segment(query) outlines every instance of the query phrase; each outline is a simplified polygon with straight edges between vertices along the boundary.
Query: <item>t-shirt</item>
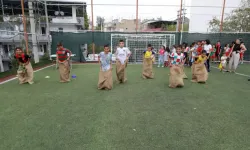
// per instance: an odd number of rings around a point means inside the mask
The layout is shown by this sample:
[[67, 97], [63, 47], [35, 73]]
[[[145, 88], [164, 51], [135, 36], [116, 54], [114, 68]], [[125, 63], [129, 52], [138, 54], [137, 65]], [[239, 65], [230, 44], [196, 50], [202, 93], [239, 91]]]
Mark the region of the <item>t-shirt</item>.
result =
[[169, 52], [168, 54], [167, 50], [164, 54], [164, 61], [168, 61]]
[[171, 64], [177, 65], [182, 63], [185, 57], [183, 53], [178, 54], [176, 53], [172, 53], [171, 56], [172, 59]]
[[160, 49], [159, 52], [160, 55], [164, 55], [165, 50], [164, 49]]
[[22, 54], [22, 55], [19, 56], [19, 55], [14, 56], [14, 58], [18, 60], [19, 62], [24, 63], [28, 62], [30, 59], [32, 57], [26, 54]]
[[193, 57], [197, 56], [197, 52], [196, 51], [194, 46], [193, 48], [191, 48], [190, 52], [191, 50], [192, 54], [191, 62], [194, 62], [194, 58]]
[[56, 53], [58, 56], [58, 60], [61, 62], [65, 61], [66, 59], [67, 61], [68, 55], [70, 52], [68, 49], [62, 48], [64, 49], [59, 50], [58, 49]]
[[112, 60], [112, 54], [110, 52], [107, 54], [106, 54], [103, 52], [102, 52], [99, 54], [99, 58], [101, 63], [101, 67], [102, 71], [108, 71], [110, 69]]
[[172, 50], [172, 53], [176, 53], [176, 49], [174, 47]]
[[198, 46], [196, 52], [197, 50], [197, 55], [201, 55], [203, 49], [202, 46]]
[[145, 50], [143, 53], [145, 58], [152, 58], [152, 55], [156, 54], [154, 53], [156, 52], [152, 51]]
[[221, 63], [224, 64], [228, 61], [226, 61], [227, 59], [227, 57], [226, 56], [222, 56], [221, 59]]
[[184, 51], [185, 52], [189, 52], [189, 47], [186, 47]]
[[132, 54], [131, 53], [131, 52], [127, 47], [123, 47], [123, 48], [118, 47], [115, 54], [116, 54], [116, 58], [122, 63], [120, 64], [124, 64], [126, 59], [127, 59], [128, 55]]
[[206, 59], [207, 61], [207, 56], [203, 57], [200, 55], [199, 55], [196, 61], [196, 63], [205, 63]]
[[210, 49], [212, 49], [212, 48], [211, 44], [207, 45], [206, 43], [204, 46], [204, 51], [205, 49], [207, 53], [210, 53]]

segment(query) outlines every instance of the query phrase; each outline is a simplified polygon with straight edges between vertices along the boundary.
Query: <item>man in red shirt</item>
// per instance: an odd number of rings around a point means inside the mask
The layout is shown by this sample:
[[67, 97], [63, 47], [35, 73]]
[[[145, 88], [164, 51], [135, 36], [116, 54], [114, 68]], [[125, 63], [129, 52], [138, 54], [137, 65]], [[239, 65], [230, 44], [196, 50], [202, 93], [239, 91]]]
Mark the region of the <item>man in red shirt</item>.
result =
[[70, 66], [69, 61], [72, 53], [71, 52], [71, 51], [65, 48], [64, 48], [62, 43], [59, 43], [57, 46], [57, 51], [56, 53], [57, 57], [57, 61], [59, 69], [60, 77], [60, 82], [65, 83], [70, 81]]

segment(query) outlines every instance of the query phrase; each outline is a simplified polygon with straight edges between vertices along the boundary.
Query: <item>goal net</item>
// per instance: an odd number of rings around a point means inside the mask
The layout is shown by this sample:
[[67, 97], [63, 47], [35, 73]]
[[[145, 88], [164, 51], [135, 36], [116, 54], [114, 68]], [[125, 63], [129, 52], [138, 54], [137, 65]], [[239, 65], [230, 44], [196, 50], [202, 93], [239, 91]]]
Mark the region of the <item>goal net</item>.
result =
[[[133, 63], [142, 62], [142, 59], [143, 51], [147, 49], [147, 45], [150, 44], [153, 46], [155, 52], [158, 53], [158, 52], [162, 45], [163, 46], [171, 46], [175, 44], [175, 35], [173, 34], [111, 34], [111, 52], [113, 53], [115, 52], [120, 40], [124, 40], [125, 44], [125, 46], [129, 48], [132, 53], [132, 55], [129, 60], [129, 62], [135, 62]], [[156, 61], [158, 61], [158, 54], [156, 54]]]

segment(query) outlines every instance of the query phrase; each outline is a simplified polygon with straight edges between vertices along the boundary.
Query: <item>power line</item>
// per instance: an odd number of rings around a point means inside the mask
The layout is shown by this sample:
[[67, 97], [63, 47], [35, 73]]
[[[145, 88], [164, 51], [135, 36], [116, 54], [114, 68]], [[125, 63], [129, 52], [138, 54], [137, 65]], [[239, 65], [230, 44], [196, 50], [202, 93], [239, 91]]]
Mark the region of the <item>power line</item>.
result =
[[[68, 4], [52, 3], [48, 3], [47, 6], [53, 5], [54, 7], [55, 5], [62, 6], [77, 6], [90, 5], [92, 4], [85, 4], [87, 3], [81, 4], [76, 3]], [[163, 4], [161, 5], [157, 4], [159, 5], [151, 4], [141, 4], [137, 6], [143, 6], [157, 7], [155, 6], [160, 7], [179, 7], [179, 5], [171, 5]], [[113, 3], [107, 4], [103, 4], [99, 3], [101, 4], [94, 4], [92, 5], [99, 6], [136, 6], [135, 4], [111, 4]], [[187, 5], [184, 7], [188, 7], [190, 8], [194, 7], [207, 8], [222, 8], [222, 6], [213, 6], [209, 5], [211, 6], [196, 5], [192, 6], [193, 5]], [[240, 7], [230, 6], [228, 6], [226, 7], [224, 8], [238, 8]], [[250, 7], [243, 7], [246, 8], [250, 8]]]

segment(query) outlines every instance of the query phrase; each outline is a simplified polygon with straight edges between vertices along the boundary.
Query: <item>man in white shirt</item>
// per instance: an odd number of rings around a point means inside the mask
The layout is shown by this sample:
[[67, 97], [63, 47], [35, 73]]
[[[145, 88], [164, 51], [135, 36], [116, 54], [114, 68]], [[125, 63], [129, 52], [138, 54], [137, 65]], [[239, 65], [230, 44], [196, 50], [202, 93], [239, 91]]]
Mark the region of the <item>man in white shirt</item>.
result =
[[119, 83], [123, 83], [127, 80], [126, 77], [125, 71], [127, 64], [129, 58], [131, 54], [131, 51], [126, 47], [124, 47], [124, 41], [122, 40], [119, 41], [119, 46], [116, 51], [115, 53], [116, 57], [116, 71], [117, 79]]
[[210, 72], [210, 57], [209, 59], [210, 55], [210, 54], [212, 50], [213, 49], [211, 43], [210, 45], [210, 40], [206, 40], [203, 48], [207, 53], [207, 57], [208, 57], [206, 64], [207, 68], [207, 71]]

